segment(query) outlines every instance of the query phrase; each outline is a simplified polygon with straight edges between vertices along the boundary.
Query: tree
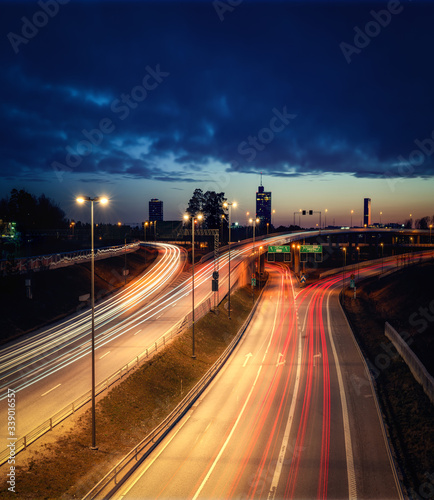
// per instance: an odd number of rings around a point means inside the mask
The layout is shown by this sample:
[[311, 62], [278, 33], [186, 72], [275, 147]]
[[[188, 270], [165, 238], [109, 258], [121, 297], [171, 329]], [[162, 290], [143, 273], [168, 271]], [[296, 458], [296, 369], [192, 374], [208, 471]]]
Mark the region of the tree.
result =
[[411, 229], [412, 227], [412, 219], [407, 219], [404, 224], [404, 228], [407, 229]]
[[420, 229], [428, 229], [430, 221], [430, 217], [428, 216], [423, 217], [423, 218], [416, 220], [415, 224], [415, 228]]
[[195, 189], [192, 197], [189, 201], [186, 211], [191, 217], [195, 217], [200, 213], [203, 215], [204, 219], [202, 226], [209, 229], [219, 229], [221, 218], [224, 213], [223, 204], [225, 200], [224, 193], [217, 193], [214, 191], [208, 191], [204, 193], [201, 189]]
[[6, 221], [11, 222], [16, 222], [18, 230], [24, 232], [37, 229], [58, 229], [67, 227], [67, 222], [63, 210], [54, 202], [43, 194], [38, 198], [24, 190], [12, 189], [9, 199], [4, 199], [0, 201], [0, 217]]

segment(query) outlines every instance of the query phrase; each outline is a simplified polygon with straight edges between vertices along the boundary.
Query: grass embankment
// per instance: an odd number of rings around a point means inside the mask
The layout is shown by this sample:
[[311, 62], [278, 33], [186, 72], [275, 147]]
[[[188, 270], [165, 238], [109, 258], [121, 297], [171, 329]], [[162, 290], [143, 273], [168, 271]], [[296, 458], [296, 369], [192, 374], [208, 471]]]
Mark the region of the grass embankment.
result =
[[[0, 302], [2, 306], [2, 313], [0, 317], [0, 344], [55, 321], [59, 320], [88, 306], [88, 304], [79, 302], [79, 296], [90, 293], [90, 262], [52, 270], [35, 272], [30, 275], [9, 276], [0, 278]], [[123, 255], [106, 259], [95, 261], [95, 296], [98, 301], [124, 286], [123, 270], [126, 259]], [[127, 278], [127, 284], [146, 270], [150, 266], [157, 256], [157, 250], [152, 248], [138, 250], [127, 254], [127, 267], [130, 273]], [[25, 280], [31, 278], [33, 299], [26, 299]]]
[[[192, 359], [191, 330], [186, 331], [134, 372], [124, 381], [112, 389], [97, 405], [97, 439], [98, 451], [90, 451], [91, 437], [91, 418], [89, 409], [74, 421], [68, 419], [64, 425], [69, 431], [56, 429], [30, 447], [29, 451], [23, 452], [17, 456], [16, 484], [16, 495], [7, 491], [5, 478], [9, 465], [3, 465], [0, 498], [28, 499], [51, 498], [80, 498], [88, 491], [132, 448], [150, 432], [178, 403], [219, 357], [236, 334], [250, 312], [252, 305], [251, 289], [246, 287], [231, 295], [232, 320], [228, 320], [224, 301], [219, 308], [219, 314], [210, 313], [196, 323], [195, 334], [196, 359]], [[51, 437], [54, 433], [61, 434], [54, 442]]]
[[410, 333], [413, 341], [410, 345], [432, 370], [434, 354], [433, 350], [434, 330], [434, 322], [426, 321], [426, 328], [421, 328], [422, 323], [416, 323], [416, 319], [421, 317], [419, 308], [426, 308], [434, 298], [433, 294], [434, 264], [427, 264], [403, 270], [379, 280], [375, 278], [362, 283], [357, 289], [357, 300], [351, 300], [353, 292], [347, 291], [345, 302], [345, 307], [364, 355], [369, 361], [373, 372], [382, 409], [393, 445], [404, 476], [404, 482], [408, 490], [418, 492], [423, 483], [430, 482], [425, 475], [434, 473], [434, 407], [419, 385], [415, 380], [406, 364], [391, 345], [384, 333], [384, 324], [387, 320], [397, 331]]

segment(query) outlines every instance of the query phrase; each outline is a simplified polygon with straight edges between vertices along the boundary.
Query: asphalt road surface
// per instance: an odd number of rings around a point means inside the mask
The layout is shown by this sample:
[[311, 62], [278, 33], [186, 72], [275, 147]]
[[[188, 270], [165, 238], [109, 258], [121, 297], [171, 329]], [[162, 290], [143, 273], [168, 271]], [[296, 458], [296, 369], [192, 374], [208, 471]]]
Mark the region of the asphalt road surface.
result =
[[[396, 499], [401, 496], [375, 400], [360, 353], [338, 302], [338, 294], [342, 286], [342, 275], [332, 277], [301, 290], [283, 266], [269, 266], [270, 279], [251, 323], [238, 347], [216, 379], [196, 404], [113, 497], [119, 499], [190, 499], [267, 498], [303, 499], [324, 498]], [[360, 271], [360, 275], [377, 273], [381, 263]]]

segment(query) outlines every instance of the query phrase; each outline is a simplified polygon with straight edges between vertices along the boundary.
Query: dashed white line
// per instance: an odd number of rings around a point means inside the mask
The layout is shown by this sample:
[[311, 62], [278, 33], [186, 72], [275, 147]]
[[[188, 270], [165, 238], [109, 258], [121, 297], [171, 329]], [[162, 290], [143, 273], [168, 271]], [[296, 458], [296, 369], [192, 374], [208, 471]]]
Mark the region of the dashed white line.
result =
[[59, 384], [49, 390], [41, 395], [41, 397], [42, 397], [48, 394], [52, 391], [59, 387], [61, 385], [59, 382]]
[[139, 329], [138, 331], [134, 333], [134, 336], [141, 332], [143, 330]]
[[107, 352], [98, 359], [102, 359], [110, 353], [112, 351], [109, 351]]

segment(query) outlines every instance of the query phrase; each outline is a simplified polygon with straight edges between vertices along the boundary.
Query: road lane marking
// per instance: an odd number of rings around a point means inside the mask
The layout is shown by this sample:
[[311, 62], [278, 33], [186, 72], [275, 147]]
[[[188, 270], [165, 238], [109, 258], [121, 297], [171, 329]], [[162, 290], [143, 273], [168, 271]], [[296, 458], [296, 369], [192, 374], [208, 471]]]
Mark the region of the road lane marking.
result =
[[283, 358], [283, 354], [281, 353], [279, 353], [278, 359], [276, 365], [276, 367], [282, 365], [286, 364], [285, 363], [285, 360]]
[[99, 358], [101, 360], [102, 359], [110, 353], [112, 351], [109, 351], [107, 352]]
[[178, 433], [184, 426], [190, 418], [191, 414], [187, 414], [186, 418], [181, 423], [178, 428], [172, 436], [167, 441], [167, 443], [163, 446], [161, 448], [155, 457], [151, 459], [147, 465], [145, 466], [144, 470], [139, 473], [130, 486], [127, 486], [127, 489], [119, 496], [119, 500], [122, 500], [150, 468], [153, 464], [171, 443]]
[[331, 331], [330, 312], [329, 301], [331, 292], [329, 291], [327, 298], [326, 308], [327, 310], [327, 324], [328, 334], [335, 363], [335, 367], [337, 375], [340, 395], [342, 410], [344, 429], [344, 436], [346, 455], [347, 469], [349, 493], [349, 499], [353, 500], [357, 499], [356, 479], [355, 477], [354, 462], [351, 438], [351, 434], [349, 422], [347, 402], [343, 382], [342, 373], [333, 337]]
[[52, 391], [59, 387], [61, 385], [59, 382], [59, 384], [49, 390], [41, 395], [41, 397], [42, 397], [48, 394]]
[[244, 368], [249, 360], [253, 355], [254, 354], [250, 353], [246, 355], [246, 357], [245, 361], [243, 365]]
[[134, 332], [134, 336], [138, 334], [138, 333], [142, 331], [140, 328], [135, 334]]
[[221, 449], [207, 473], [204, 479], [196, 492], [192, 500], [196, 500], [200, 494], [202, 490], [212, 473], [220, 459], [226, 448], [246, 408], [255, 387], [261, 371], [263, 365], [261, 365], [257, 373], [256, 377], [248, 395], [244, 404], [231, 431]]
[[278, 484], [281, 474], [285, 456], [288, 446], [292, 424], [294, 417], [296, 402], [298, 394], [301, 375], [302, 349], [301, 335], [299, 332], [298, 339], [297, 368], [296, 377], [292, 399], [287, 421], [282, 442], [278, 459], [268, 495], [268, 500], [275, 498]]

